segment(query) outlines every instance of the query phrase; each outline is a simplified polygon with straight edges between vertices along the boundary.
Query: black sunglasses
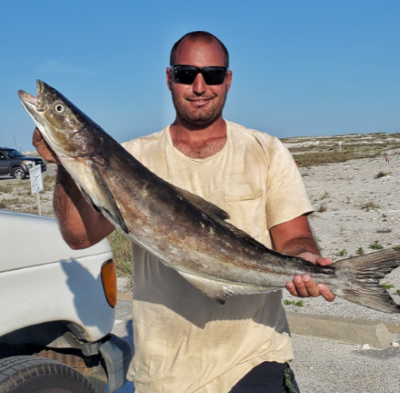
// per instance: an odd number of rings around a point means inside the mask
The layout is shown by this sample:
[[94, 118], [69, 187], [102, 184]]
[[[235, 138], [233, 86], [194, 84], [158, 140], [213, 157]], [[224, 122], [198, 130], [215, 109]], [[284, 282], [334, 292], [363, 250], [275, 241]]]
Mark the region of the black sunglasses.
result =
[[199, 67], [188, 65], [172, 65], [170, 66], [175, 82], [189, 85], [193, 83], [198, 73], [201, 73], [207, 85], [217, 85], [222, 84], [225, 78], [228, 68], [220, 66]]

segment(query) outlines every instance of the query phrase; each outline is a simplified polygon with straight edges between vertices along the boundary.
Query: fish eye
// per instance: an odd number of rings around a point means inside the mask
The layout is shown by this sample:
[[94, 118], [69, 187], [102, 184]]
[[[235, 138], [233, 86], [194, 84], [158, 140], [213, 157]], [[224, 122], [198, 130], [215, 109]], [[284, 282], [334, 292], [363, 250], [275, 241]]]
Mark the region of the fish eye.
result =
[[60, 113], [64, 111], [64, 107], [60, 104], [58, 104], [55, 106], [55, 110]]

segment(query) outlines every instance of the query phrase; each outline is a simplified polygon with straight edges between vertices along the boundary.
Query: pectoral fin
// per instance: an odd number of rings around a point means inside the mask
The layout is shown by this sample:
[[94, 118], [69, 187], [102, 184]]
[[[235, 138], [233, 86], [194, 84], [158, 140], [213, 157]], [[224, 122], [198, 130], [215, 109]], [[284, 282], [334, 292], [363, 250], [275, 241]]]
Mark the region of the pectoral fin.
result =
[[118, 226], [122, 231], [128, 234], [129, 232], [111, 191], [105, 181], [103, 177], [94, 164], [90, 164], [90, 169], [93, 175], [94, 183], [92, 184], [87, 184], [85, 188], [80, 187], [81, 192], [87, 201], [97, 212], [101, 213], [110, 220], [113, 224]]
[[279, 288], [274, 288], [256, 287], [236, 284], [228, 282], [220, 281], [198, 276], [192, 274], [180, 272], [178, 273], [204, 294], [220, 303], [220, 304], [224, 304], [229, 296], [243, 294], [255, 294], [264, 293], [281, 289]]

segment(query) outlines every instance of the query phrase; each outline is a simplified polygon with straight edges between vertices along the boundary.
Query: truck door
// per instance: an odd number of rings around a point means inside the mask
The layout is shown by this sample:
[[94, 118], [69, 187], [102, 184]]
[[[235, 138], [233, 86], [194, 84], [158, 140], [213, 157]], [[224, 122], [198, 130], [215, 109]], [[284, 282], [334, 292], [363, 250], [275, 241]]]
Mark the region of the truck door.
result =
[[0, 149], [0, 174], [8, 174], [9, 170], [9, 166], [8, 157], [4, 151]]

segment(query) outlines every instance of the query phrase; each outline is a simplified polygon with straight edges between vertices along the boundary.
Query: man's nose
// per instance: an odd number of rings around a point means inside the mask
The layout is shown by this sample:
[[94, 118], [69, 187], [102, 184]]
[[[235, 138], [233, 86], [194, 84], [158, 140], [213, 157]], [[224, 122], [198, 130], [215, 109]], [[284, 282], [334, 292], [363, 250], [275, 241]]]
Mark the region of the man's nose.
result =
[[193, 83], [193, 91], [197, 94], [201, 94], [205, 92], [206, 90], [206, 84], [204, 80], [203, 75], [200, 73], [198, 73]]

